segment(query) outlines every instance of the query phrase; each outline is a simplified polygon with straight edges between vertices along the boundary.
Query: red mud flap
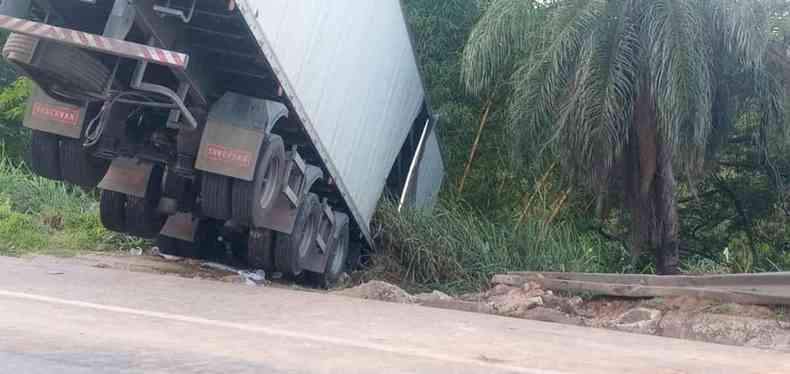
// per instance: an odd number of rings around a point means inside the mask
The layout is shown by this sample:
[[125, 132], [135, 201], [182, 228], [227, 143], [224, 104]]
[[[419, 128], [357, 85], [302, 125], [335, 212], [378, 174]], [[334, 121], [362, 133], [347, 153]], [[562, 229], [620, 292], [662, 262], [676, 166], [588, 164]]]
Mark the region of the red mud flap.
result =
[[152, 47], [145, 45], [83, 32], [7, 16], [0, 15], [0, 29], [5, 29], [17, 33], [27, 35], [104, 53], [162, 65], [182, 71], [188, 67], [189, 56], [183, 53]]
[[160, 235], [188, 242], [196, 242], [197, 232], [199, 226], [198, 221], [191, 213], [178, 213], [169, 217], [161, 230]]
[[58, 135], [70, 138], [77, 139], [81, 137], [87, 106], [87, 104], [80, 106], [64, 103], [52, 98], [45, 93], [37, 85], [33, 85], [31, 96], [27, 99], [27, 107], [23, 121], [23, 125], [28, 128]]
[[108, 171], [98, 186], [101, 189], [117, 192], [136, 197], [145, 198], [153, 169], [153, 164], [135, 159], [125, 158], [118, 158], [113, 160]]

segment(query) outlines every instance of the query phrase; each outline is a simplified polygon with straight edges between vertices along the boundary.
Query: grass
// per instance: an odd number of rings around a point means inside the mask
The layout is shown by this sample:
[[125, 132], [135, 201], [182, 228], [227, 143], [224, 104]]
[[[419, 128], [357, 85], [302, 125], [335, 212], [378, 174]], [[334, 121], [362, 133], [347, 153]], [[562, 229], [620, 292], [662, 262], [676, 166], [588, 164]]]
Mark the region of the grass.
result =
[[437, 289], [452, 293], [480, 290], [485, 287], [492, 275], [499, 272], [520, 270], [549, 271], [622, 272], [627, 270], [629, 263], [628, 254], [621, 248], [594, 235], [580, 232], [571, 223], [555, 222], [546, 226], [542, 220], [528, 220], [517, 229], [511, 224], [495, 223], [479, 217], [465, 207], [443, 203], [430, 214], [418, 211], [407, 211], [399, 213], [393, 204], [385, 202], [379, 210], [377, 217], [377, 250], [371, 256], [367, 277], [388, 280], [413, 290]]
[[98, 216], [98, 203], [93, 192], [43, 178], [32, 174], [24, 164], [12, 161], [0, 155], [0, 255], [18, 256], [27, 254], [40, 253], [59, 255], [72, 255], [85, 251], [99, 251], [126, 248], [143, 245], [141, 240], [107, 231], [101, 225]]

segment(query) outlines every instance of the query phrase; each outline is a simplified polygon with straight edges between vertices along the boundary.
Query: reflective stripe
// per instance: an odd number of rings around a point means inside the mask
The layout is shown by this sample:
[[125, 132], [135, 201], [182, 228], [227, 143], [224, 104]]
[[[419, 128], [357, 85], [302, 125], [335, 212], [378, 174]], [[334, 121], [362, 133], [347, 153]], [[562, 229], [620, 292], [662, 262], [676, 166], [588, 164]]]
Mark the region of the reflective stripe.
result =
[[187, 65], [188, 58], [186, 54], [117, 39], [108, 38], [97, 35], [35, 22], [7, 16], [0, 15], [0, 28], [23, 34], [96, 50], [102, 52], [125, 57], [144, 60], [184, 70]]

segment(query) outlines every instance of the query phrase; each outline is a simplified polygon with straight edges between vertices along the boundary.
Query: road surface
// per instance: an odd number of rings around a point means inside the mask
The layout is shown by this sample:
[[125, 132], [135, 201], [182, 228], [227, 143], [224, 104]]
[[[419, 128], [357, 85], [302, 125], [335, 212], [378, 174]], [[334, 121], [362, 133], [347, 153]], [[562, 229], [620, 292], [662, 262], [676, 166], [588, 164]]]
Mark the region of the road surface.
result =
[[790, 354], [670, 339], [461, 312], [346, 298], [326, 294], [220, 282], [92, 267], [66, 262], [0, 258], [0, 369], [10, 373], [166, 373], [239, 373], [660, 373], [790, 373]]

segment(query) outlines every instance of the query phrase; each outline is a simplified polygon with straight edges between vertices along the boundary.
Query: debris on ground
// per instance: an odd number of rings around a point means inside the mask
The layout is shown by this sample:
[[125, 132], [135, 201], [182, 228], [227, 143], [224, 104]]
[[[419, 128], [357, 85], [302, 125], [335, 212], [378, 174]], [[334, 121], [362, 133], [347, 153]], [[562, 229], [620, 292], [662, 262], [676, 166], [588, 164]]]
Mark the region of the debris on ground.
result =
[[527, 282], [520, 286], [500, 284], [495, 284], [487, 291], [454, 297], [438, 291], [413, 295], [394, 285], [380, 281], [373, 281], [351, 288], [333, 292], [340, 295], [391, 302], [417, 304], [430, 307], [499, 315], [562, 324], [612, 329], [620, 331], [717, 343], [777, 350], [790, 352], [790, 322], [779, 321], [771, 308], [763, 306], [723, 303], [713, 300], [687, 296], [645, 299], [631, 299], [604, 297], [585, 300], [578, 296], [561, 296], [545, 289], [537, 282]]
[[398, 287], [389, 283], [381, 281], [371, 281], [355, 287], [337, 291], [334, 294], [345, 296], [366, 299], [376, 300], [399, 303], [413, 303], [416, 301], [415, 297]]

